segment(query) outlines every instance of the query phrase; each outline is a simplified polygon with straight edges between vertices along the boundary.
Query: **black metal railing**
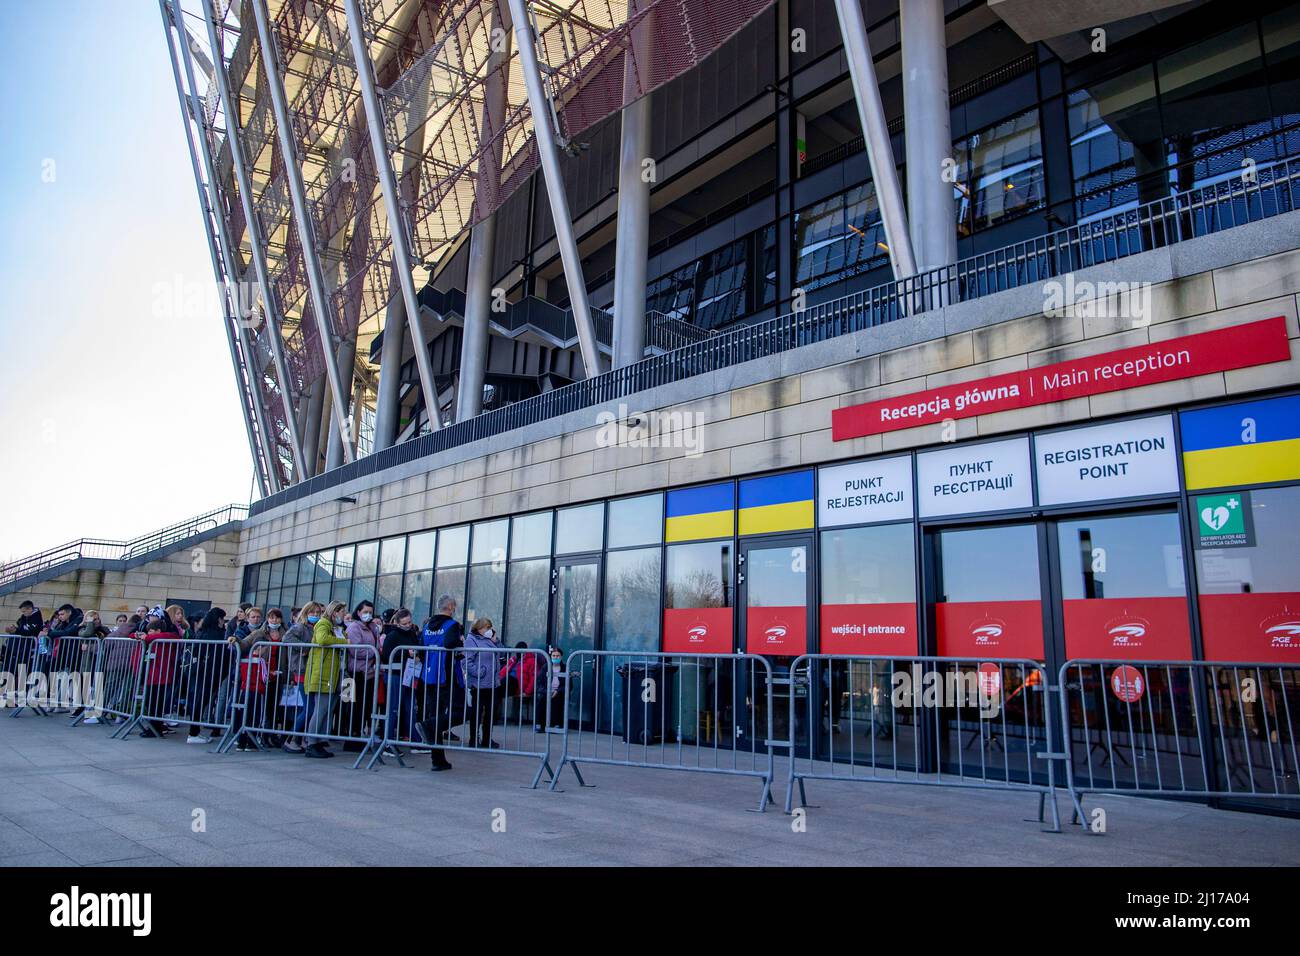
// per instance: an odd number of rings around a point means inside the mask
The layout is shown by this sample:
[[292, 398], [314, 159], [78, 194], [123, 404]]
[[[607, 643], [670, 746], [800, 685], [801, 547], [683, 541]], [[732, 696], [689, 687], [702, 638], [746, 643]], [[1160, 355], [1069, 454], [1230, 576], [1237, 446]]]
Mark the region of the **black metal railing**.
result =
[[231, 504], [215, 510], [126, 541], [99, 539], [79, 539], [0, 566], [0, 586], [46, 569], [81, 558], [123, 560], [141, 557], [180, 541], [246, 517], [250, 506], [242, 504]]
[[1068, 273], [1275, 216], [1296, 208], [1300, 158], [1258, 166], [1246, 174], [1118, 212], [913, 276], [717, 335], [580, 382], [573, 383], [396, 445], [292, 486], [252, 504], [253, 515], [388, 468], [658, 387], [890, 322], [902, 317], [1061, 277]]

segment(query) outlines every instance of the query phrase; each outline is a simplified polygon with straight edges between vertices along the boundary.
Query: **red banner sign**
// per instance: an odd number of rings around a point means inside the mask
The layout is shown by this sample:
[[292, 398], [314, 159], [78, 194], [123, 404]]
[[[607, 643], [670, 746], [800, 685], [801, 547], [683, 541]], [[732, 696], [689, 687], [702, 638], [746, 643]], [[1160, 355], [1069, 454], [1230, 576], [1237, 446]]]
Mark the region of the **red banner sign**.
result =
[[730, 654], [734, 651], [733, 643], [732, 608], [664, 609], [663, 651], [671, 653], [709, 653]]
[[1213, 661], [1300, 663], [1300, 592], [1275, 593], [1203, 594], [1199, 600], [1205, 659]]
[[1134, 660], [1191, 660], [1192, 650], [1186, 599], [1181, 597], [1076, 599], [1063, 601], [1066, 653], [1071, 658], [1129, 659]]
[[918, 653], [916, 621], [916, 605], [912, 603], [883, 603], [879, 604], [822, 605], [820, 611], [820, 652], [829, 654], [887, 655], [911, 656]]
[[1290, 352], [1284, 317], [1277, 317], [1073, 360], [832, 410], [832, 435], [836, 441], [1075, 398], [1241, 368], [1289, 360]]
[[804, 606], [786, 607], [750, 607], [746, 609], [746, 652], [753, 654], [784, 656], [797, 656], [808, 652], [807, 631], [808, 608]]
[[1044, 649], [1041, 601], [1014, 601], [935, 603], [938, 656], [953, 657], [982, 657], [1044, 659]]

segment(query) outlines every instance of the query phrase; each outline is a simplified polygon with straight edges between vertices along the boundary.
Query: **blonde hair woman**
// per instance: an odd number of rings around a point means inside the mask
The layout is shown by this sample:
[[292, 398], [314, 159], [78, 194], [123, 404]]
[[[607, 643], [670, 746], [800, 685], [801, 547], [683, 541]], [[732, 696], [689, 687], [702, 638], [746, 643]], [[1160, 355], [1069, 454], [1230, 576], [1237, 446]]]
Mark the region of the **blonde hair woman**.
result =
[[281, 745], [286, 753], [299, 754], [305, 753], [304, 742], [300, 737], [306, 728], [310, 702], [303, 687], [307, 651], [301, 645], [313, 644], [313, 628], [324, 617], [325, 607], [318, 601], [309, 601], [300, 610], [292, 625], [286, 632], [283, 639], [285, 646], [281, 650], [283, 684], [279, 702], [288, 724], [288, 711], [294, 711], [290, 737]]
[[473, 713], [469, 728], [476, 747], [496, 749], [500, 746], [493, 741], [491, 735], [498, 688], [501, 681], [501, 667], [505, 656], [492, 652], [502, 646], [490, 618], [478, 616], [465, 638], [464, 667], [466, 685], [473, 693]]
[[[343, 650], [336, 645], [347, 645], [347, 640], [343, 628], [347, 605], [335, 600], [325, 610], [325, 614], [313, 622], [312, 647], [307, 656], [305, 687], [308, 698], [307, 739], [318, 738], [329, 733], [341, 681]], [[305, 756], [321, 758], [334, 756], [322, 740], [316, 739], [305, 748]]]

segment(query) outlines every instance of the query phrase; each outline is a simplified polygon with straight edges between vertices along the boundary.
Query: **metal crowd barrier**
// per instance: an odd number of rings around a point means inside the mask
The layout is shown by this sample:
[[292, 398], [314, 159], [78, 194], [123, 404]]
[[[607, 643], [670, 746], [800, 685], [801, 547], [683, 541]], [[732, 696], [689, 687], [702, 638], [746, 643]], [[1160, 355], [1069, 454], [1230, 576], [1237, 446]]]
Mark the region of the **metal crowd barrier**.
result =
[[1237, 663], [1076, 659], [1065, 662], [1059, 673], [1061, 721], [1065, 734], [1068, 774], [1066, 781], [1078, 820], [1084, 819], [1080, 799], [1089, 792], [1164, 797], [1235, 798], [1300, 802], [1300, 748], [1297, 743], [1300, 720], [1300, 664]]
[[243, 702], [218, 752], [227, 752], [242, 738], [261, 750], [299, 739], [304, 745], [339, 742], [360, 752], [353, 767], [357, 767], [368, 751], [376, 748], [383, 732], [384, 715], [379, 709], [379, 662], [376, 648], [369, 645], [318, 645], [307, 643], [265, 641], [254, 643], [239, 664], [238, 689]]
[[144, 642], [139, 638], [108, 636], [99, 643], [96, 667], [97, 676], [95, 706], [73, 719], [74, 725], [84, 722], [88, 716], [94, 716], [104, 723], [130, 722], [136, 713], [144, 655]]
[[467, 751], [534, 758], [538, 763], [530, 787], [537, 788], [543, 773], [555, 780], [551, 764], [552, 685], [554, 677], [548, 654], [540, 649], [405, 647], [395, 650], [384, 665], [385, 718], [382, 738], [367, 765], [368, 770], [390, 755], [405, 767], [404, 751], [428, 751], [435, 767], [446, 751]]
[[556, 789], [564, 766], [571, 766], [580, 785], [586, 786], [578, 764], [600, 764], [747, 776], [763, 781], [757, 810], [762, 811], [770, 801], [774, 772], [771, 667], [764, 657], [748, 654], [679, 654], [645, 651], [575, 651], [568, 656], [563, 703], [563, 752], [550, 789]]
[[84, 708], [92, 706], [96, 695], [96, 667], [99, 639], [74, 636], [52, 637], [26, 637], [8, 636], [0, 669], [10, 675], [15, 695], [11, 717], [17, 717], [27, 708], [42, 716], [50, 716], [59, 711], [73, 710], [79, 715]]
[[144, 721], [153, 733], [161, 735], [165, 723], [169, 721], [220, 732], [224, 740], [236, 718], [236, 710], [242, 706], [234, 692], [239, 673], [240, 653], [238, 645], [222, 640], [205, 640], [167, 637], [145, 640], [137, 700], [132, 719], [114, 735], [124, 739]]
[[38, 637], [31, 636], [5, 635], [0, 646], [0, 673], [4, 674], [5, 685], [3, 691], [2, 707], [10, 711], [9, 717], [18, 717], [27, 704], [27, 694], [35, 668], [38, 654]]
[[1028, 659], [814, 655], [799, 656], [790, 667], [786, 741], [789, 765], [785, 810], [792, 813], [796, 784], [801, 805], [806, 805], [805, 780], [813, 779], [1031, 792], [1039, 794], [1039, 822], [1043, 821], [1045, 803], [1052, 804], [1052, 832], [1060, 832], [1059, 815], [1053, 795], [1056, 784], [1055, 761], [1063, 755], [1052, 753], [1053, 717], [1044, 665]]

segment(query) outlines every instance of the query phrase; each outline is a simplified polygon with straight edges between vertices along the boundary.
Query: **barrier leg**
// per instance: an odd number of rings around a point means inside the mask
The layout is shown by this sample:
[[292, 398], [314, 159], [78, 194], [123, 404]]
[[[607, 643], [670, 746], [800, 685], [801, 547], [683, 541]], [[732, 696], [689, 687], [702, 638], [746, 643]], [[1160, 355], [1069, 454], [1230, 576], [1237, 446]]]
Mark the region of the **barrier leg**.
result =
[[549, 756], [543, 756], [531, 783], [528, 789], [536, 789], [539, 785], [543, 772], [547, 773], [550, 781], [553, 783], [557, 778], [557, 774], [552, 770], [549, 760]]

